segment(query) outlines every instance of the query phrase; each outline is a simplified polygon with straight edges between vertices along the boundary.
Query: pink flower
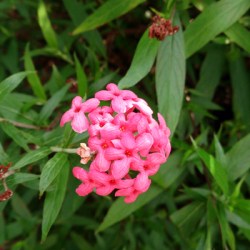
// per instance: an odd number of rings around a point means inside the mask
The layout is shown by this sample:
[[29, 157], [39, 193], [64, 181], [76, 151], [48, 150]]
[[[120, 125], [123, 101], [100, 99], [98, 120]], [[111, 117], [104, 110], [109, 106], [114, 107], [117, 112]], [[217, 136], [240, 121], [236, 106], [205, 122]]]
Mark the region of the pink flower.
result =
[[100, 100], [104, 100], [106, 101], [111, 100], [111, 106], [114, 111], [118, 113], [125, 113], [127, 110], [127, 104], [126, 100], [132, 100], [137, 98], [137, 97], [132, 91], [124, 90], [119, 90], [117, 86], [115, 84], [111, 83], [107, 85], [107, 90], [104, 90], [97, 92], [94, 97]]
[[140, 135], [135, 139], [134, 135], [130, 132], [124, 132], [121, 136], [121, 140], [113, 140], [112, 143], [115, 144], [113, 148], [106, 149], [106, 159], [113, 161], [111, 168], [111, 173], [115, 179], [119, 179], [127, 175], [131, 164], [136, 163], [141, 160], [138, 153], [139, 153], [143, 156], [145, 156], [149, 150], [153, 143], [153, 139], [151, 135], [147, 133]]
[[88, 120], [85, 115], [84, 113], [86, 112], [90, 112], [96, 108], [99, 104], [100, 103], [98, 99], [93, 98], [83, 103], [82, 104], [82, 99], [80, 96], [76, 96], [72, 101], [72, 105], [70, 110], [66, 111], [63, 115], [60, 122], [60, 126], [62, 126], [66, 123], [72, 120], [71, 125], [73, 130], [78, 133], [82, 133], [88, 130], [89, 124]]
[[134, 184], [134, 180], [132, 179], [123, 179], [125, 180], [119, 179], [118, 180], [114, 179], [111, 175], [105, 173], [101, 173], [93, 170], [90, 173], [91, 178], [95, 179], [99, 184], [99, 185], [96, 189], [96, 193], [99, 195], [104, 196], [109, 195], [113, 190], [118, 189], [128, 188], [132, 186]]
[[[80, 147], [77, 151], [81, 158], [81, 163], [86, 164], [91, 158], [92, 160], [88, 171], [80, 167], [73, 167], [73, 175], [82, 182], [76, 190], [77, 194], [81, 196], [87, 195], [93, 191], [102, 196], [108, 195], [115, 191], [115, 196], [121, 196], [125, 197], [125, 202], [130, 203], [135, 201], [140, 194], [147, 191], [151, 183], [149, 176], [156, 174], [160, 167], [167, 159], [171, 150], [171, 146], [169, 140], [170, 132], [162, 116], [158, 114], [159, 124], [152, 116], [153, 111], [144, 100], [137, 97], [132, 91], [124, 90], [119, 90], [115, 84], [108, 84], [105, 90], [100, 91], [95, 94], [95, 98], [90, 99], [83, 103], [81, 97], [74, 97], [71, 109], [64, 114], [61, 120], [61, 126], [67, 122], [71, 122], [72, 129], [78, 133], [88, 131], [89, 135], [88, 146], [82, 142]], [[105, 101], [110, 101], [110, 106], [100, 106], [100, 100]]]
[[96, 187], [96, 183], [95, 179], [92, 179], [89, 175], [87, 171], [80, 167], [74, 167], [73, 170], [73, 175], [78, 179], [82, 181], [83, 183], [79, 185], [80, 186], [76, 189], [76, 193], [80, 196], [85, 196], [92, 192], [95, 187]]
[[123, 196], [125, 197], [124, 201], [127, 203], [131, 203], [135, 201], [140, 194], [147, 191], [151, 183], [151, 180], [149, 180], [147, 174], [145, 173], [139, 173], [136, 178], [133, 186], [116, 191], [115, 196]]

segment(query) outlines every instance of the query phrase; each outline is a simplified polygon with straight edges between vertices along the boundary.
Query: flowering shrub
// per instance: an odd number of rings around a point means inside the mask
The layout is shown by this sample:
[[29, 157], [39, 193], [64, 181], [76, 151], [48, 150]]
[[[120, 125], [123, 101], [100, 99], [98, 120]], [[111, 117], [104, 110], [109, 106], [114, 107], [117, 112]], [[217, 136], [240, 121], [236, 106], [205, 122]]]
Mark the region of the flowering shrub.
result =
[[[88, 146], [82, 142], [80, 147], [77, 151], [81, 158], [81, 163], [86, 164], [91, 158], [92, 160], [88, 171], [79, 166], [73, 167], [73, 175], [83, 183], [76, 190], [77, 194], [81, 196], [85, 196], [95, 190], [98, 195], [104, 196], [108, 195], [115, 190], [115, 196], [124, 196], [126, 203], [134, 202], [140, 194], [147, 191], [151, 183], [149, 177], [155, 174], [158, 170], [161, 164], [167, 160], [171, 149], [169, 138], [170, 132], [162, 116], [158, 114], [159, 124], [152, 116], [153, 112], [146, 102], [142, 99], [138, 98], [132, 91], [124, 90], [119, 90], [115, 84], [110, 83], [105, 90], [100, 91], [95, 94], [95, 98], [82, 102], [82, 98], [78, 96], [73, 99], [71, 108], [62, 116], [60, 125], [62, 126], [67, 122], [71, 122], [72, 129], [77, 133], [82, 133], [86, 131], [89, 133]], [[101, 101], [110, 101], [110, 106], [101, 106]]]

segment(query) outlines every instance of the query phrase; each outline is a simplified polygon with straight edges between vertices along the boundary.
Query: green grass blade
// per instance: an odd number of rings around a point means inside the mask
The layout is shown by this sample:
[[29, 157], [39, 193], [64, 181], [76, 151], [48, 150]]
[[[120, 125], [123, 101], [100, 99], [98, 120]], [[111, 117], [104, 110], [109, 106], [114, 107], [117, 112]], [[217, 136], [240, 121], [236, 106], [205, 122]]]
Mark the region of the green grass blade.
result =
[[219, 34], [225, 31], [241, 17], [250, 7], [250, 0], [222, 0], [208, 6], [193, 22], [191, 22], [188, 26], [184, 34], [185, 38], [186, 53], [186, 57], [190, 57], [193, 54], [200, 49]]
[[94, 29], [104, 24], [109, 22], [118, 17], [128, 12], [134, 8], [138, 5], [146, 1], [144, 0], [122, 0], [124, 1], [116, 0], [108, 0], [91, 15], [86, 18], [73, 32], [73, 36], [74, 35]]

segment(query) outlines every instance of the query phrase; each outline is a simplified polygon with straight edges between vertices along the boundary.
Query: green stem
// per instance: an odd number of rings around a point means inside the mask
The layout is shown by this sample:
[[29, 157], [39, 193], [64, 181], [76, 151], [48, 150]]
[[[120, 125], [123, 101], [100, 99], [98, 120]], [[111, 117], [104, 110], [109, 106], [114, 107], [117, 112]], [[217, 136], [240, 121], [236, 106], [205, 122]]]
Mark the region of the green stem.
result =
[[49, 148], [54, 152], [63, 152], [71, 154], [75, 154], [77, 150], [77, 148], [66, 148], [54, 147]]

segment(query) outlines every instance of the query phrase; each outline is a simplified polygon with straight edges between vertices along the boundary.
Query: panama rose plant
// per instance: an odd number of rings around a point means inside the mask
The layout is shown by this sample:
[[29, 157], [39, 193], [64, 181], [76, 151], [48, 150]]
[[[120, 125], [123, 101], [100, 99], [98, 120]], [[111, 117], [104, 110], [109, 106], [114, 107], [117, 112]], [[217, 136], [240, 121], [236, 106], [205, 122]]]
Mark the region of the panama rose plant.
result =
[[[96, 93], [95, 97], [83, 102], [81, 97], [77, 96], [73, 99], [71, 108], [63, 114], [60, 124], [61, 126], [70, 121], [72, 129], [77, 133], [82, 133], [87, 131], [89, 135], [88, 144], [81, 143], [76, 153], [81, 157], [81, 163], [86, 164], [91, 161], [88, 171], [79, 166], [73, 167], [73, 175], [82, 182], [76, 190], [76, 193], [80, 196], [85, 196], [95, 190], [96, 194], [102, 196], [106, 196], [110, 194], [115, 190], [115, 196], [121, 196], [125, 197], [125, 202], [130, 203], [134, 202], [140, 194], [147, 191], [151, 183], [149, 176], [156, 174], [159, 169], [160, 165], [166, 161], [171, 150], [170, 140], [169, 142], [170, 131], [160, 113], [158, 116], [159, 123], [152, 116], [153, 112], [146, 102], [131, 91], [118, 89], [117, 85], [111, 83], [107, 85], [106, 90], [102, 90]], [[104, 107], [101, 103], [105, 103]]]

